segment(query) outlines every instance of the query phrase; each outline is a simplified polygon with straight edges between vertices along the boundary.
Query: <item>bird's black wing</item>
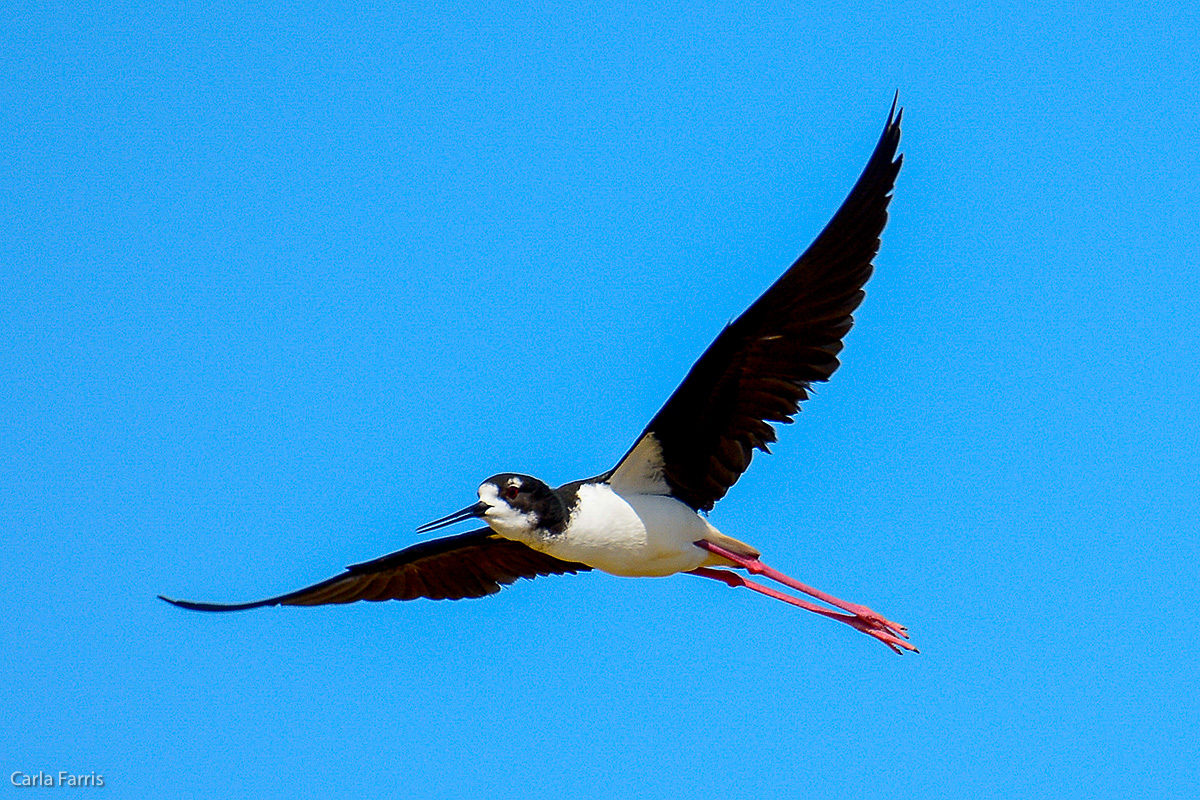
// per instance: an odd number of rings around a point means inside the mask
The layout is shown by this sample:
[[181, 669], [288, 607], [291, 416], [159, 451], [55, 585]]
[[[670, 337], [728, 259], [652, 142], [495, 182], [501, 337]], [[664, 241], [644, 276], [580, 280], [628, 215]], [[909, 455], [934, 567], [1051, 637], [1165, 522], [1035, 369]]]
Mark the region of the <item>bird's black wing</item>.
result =
[[859, 180], [830, 223], [800, 257], [751, 307], [721, 332], [618, 465], [604, 476], [615, 486], [641, 492], [670, 494], [697, 510], [710, 510], [749, 466], [755, 448], [767, 452], [776, 435], [771, 423], [791, 423], [812, 382], [825, 381], [838, 367], [842, 340], [853, 324], [852, 314], [864, 297], [862, 287], [871, 275], [901, 158], [897, 156], [902, 112], [893, 104], [884, 132]]
[[409, 600], [422, 597], [438, 600], [472, 598], [493, 594], [520, 578], [532, 579], [538, 576], [590, 571], [587, 565], [564, 561], [536, 551], [521, 543], [496, 536], [484, 529], [421, 543], [377, 559], [348, 567], [345, 573], [300, 590], [260, 601], [236, 604], [203, 603], [158, 597], [176, 606], [199, 611], [235, 611], [275, 605], [310, 606], [360, 601]]

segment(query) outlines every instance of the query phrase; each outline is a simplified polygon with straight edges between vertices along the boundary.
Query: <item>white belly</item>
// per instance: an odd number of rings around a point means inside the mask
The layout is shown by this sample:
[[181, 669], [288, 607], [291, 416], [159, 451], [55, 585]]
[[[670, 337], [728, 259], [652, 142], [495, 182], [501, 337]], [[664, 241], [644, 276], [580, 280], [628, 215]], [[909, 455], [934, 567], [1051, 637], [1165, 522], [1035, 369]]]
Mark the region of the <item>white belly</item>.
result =
[[629, 577], [663, 576], [698, 568], [710, 555], [693, 543], [716, 531], [706, 520], [680, 501], [665, 496], [632, 494], [622, 497], [605, 484], [580, 487], [577, 510], [570, 520], [565, 535], [544, 540], [535, 545], [540, 550], [561, 559], [583, 563], [610, 574]]

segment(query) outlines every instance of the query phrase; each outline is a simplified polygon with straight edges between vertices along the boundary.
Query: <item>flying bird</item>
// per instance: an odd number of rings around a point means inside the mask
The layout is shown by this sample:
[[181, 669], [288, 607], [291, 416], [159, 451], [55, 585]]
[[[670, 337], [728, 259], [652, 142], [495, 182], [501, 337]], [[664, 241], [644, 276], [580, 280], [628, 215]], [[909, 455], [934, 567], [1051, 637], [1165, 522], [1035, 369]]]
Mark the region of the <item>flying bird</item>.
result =
[[[348, 567], [344, 573], [303, 589], [263, 600], [230, 605], [160, 598], [179, 607], [202, 611], [235, 611], [275, 605], [309, 606], [360, 601], [474, 598], [492, 594], [518, 579], [598, 570], [618, 576], [645, 577], [687, 573], [746, 588], [852, 626], [900, 653], [913, 650], [906, 628], [861, 605], [846, 602], [808, 586], [762, 563], [758, 549], [718, 531], [705, 516], [748, 468], [755, 449], [768, 453], [777, 436], [772, 423], [791, 423], [813, 382], [826, 381], [839, 366], [838, 356], [872, 270], [902, 156], [897, 155], [902, 112], [894, 101], [881, 137], [860, 178], [829, 224], [782, 276], [739, 317], [724, 328], [619, 462], [605, 474], [553, 488], [528, 474], [504, 473], [487, 478], [478, 488], [478, 502], [416, 529], [423, 533], [468, 520], [481, 519], [487, 527], [418, 544], [374, 560]], [[827, 605], [822, 606], [748, 578], [760, 576]]]

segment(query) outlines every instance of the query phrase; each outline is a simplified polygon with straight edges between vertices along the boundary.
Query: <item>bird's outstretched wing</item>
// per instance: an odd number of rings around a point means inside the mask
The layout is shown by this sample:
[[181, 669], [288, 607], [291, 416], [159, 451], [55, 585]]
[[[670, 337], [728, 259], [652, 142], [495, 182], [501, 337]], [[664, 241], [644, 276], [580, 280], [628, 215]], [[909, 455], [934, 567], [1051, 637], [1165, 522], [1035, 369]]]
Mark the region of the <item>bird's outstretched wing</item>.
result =
[[264, 600], [237, 604], [200, 603], [158, 596], [169, 603], [187, 609], [205, 611], [235, 611], [275, 605], [310, 606], [360, 601], [409, 600], [423, 597], [438, 600], [472, 598], [493, 594], [520, 578], [532, 579], [539, 576], [590, 571], [587, 565], [563, 561], [534, 550], [523, 544], [496, 536], [485, 528], [476, 531], [421, 543], [377, 559], [348, 567], [345, 573], [300, 590]]
[[833, 219], [805, 252], [751, 307], [721, 332], [618, 465], [604, 476], [613, 486], [643, 493], [670, 494], [697, 510], [710, 510], [749, 466], [755, 448], [767, 452], [776, 435], [771, 423], [791, 423], [812, 382], [825, 381], [838, 367], [842, 340], [853, 324], [852, 314], [864, 297], [862, 287], [871, 275], [901, 158], [897, 156], [902, 112], [894, 103], [882, 136], [862, 175]]

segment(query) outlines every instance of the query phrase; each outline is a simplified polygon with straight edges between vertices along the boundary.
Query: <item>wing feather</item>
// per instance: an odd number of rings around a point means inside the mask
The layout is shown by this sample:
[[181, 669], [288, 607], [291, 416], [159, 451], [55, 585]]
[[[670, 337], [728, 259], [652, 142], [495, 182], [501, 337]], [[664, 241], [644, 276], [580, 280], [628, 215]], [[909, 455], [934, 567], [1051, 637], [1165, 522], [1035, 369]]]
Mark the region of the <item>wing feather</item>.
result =
[[864, 299], [862, 288], [870, 276], [902, 156], [897, 156], [902, 112], [893, 104], [885, 129], [864, 171], [838, 212], [809, 248], [751, 307], [723, 330], [614, 469], [602, 476], [615, 486], [672, 495], [697, 510], [710, 510], [749, 466], [754, 449], [769, 453], [776, 436], [772, 423], [789, 424], [813, 383], [827, 380], [838, 369], [842, 340], [853, 325], [852, 313]]
[[452, 600], [488, 596], [520, 578], [530, 579], [551, 574], [572, 574], [591, 570], [587, 565], [564, 561], [534, 550], [521, 543], [498, 537], [486, 529], [421, 543], [377, 559], [348, 567], [344, 573], [300, 590], [263, 600], [236, 604], [204, 603], [159, 597], [169, 603], [192, 610], [211, 611], [231, 611], [278, 605], [307, 606], [349, 603], [359, 601], [410, 600], [420, 597]]

